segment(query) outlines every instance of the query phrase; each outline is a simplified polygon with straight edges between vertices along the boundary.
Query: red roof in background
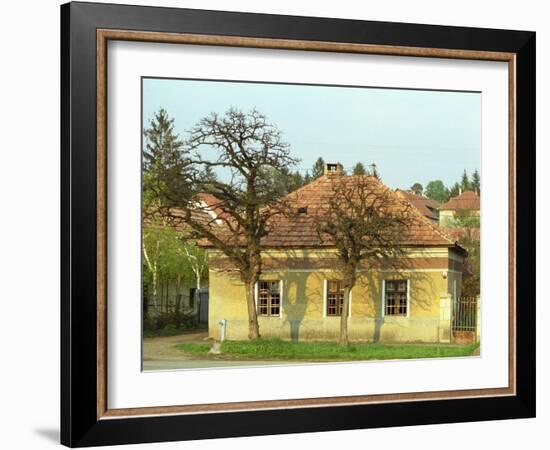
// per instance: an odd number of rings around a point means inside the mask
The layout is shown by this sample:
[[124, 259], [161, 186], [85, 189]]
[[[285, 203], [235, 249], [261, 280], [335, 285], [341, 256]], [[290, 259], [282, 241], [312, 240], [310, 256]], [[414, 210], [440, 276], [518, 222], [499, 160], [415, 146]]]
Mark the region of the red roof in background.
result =
[[228, 216], [226, 212], [223, 210], [222, 205], [223, 205], [222, 201], [213, 195], [208, 193], [200, 193], [196, 195], [200, 201], [204, 202], [205, 206], [210, 210], [218, 217], [223, 218]]
[[444, 227], [440, 227], [443, 232], [448, 236], [454, 240], [457, 241], [463, 238], [468, 238], [474, 241], [480, 241], [480, 228], [468, 227], [458, 228]]
[[439, 209], [439, 203], [434, 200], [425, 197], [417, 194], [399, 189], [396, 190], [403, 195], [413, 206], [419, 210], [421, 214], [431, 219], [436, 220], [438, 219], [438, 214], [436, 210]]
[[[405, 198], [398, 193], [389, 189], [375, 177], [360, 175], [345, 176], [341, 175], [325, 175], [316, 179], [307, 185], [287, 195], [285, 199], [290, 205], [292, 209], [306, 209], [306, 212], [288, 217], [280, 215], [274, 216], [269, 223], [271, 231], [262, 241], [262, 246], [271, 248], [286, 247], [294, 248], [307, 247], [331, 247], [335, 245], [327, 239], [321, 240], [317, 232], [315, 221], [315, 216], [326, 203], [326, 199], [334, 193], [333, 183], [345, 182], [352, 183], [360, 177], [367, 177], [372, 186], [373, 191], [386, 191], [395, 197], [395, 205], [402, 205], [404, 209], [408, 207]], [[434, 224], [416, 209], [412, 208], [412, 224], [401, 242], [402, 246], [438, 246], [455, 247], [457, 243], [448, 237]], [[210, 246], [207, 242], [202, 241], [201, 245]]]
[[[154, 213], [150, 213], [144, 216], [143, 221], [143, 226], [149, 226], [162, 227], [166, 226], [171, 227], [176, 231], [190, 236], [193, 235], [193, 231], [186, 223], [185, 218], [186, 216], [184, 210], [174, 207], [166, 211]], [[211, 226], [215, 223], [213, 217], [205, 211], [200, 209], [192, 210], [192, 218], [204, 226]]]
[[440, 210], [480, 210], [480, 198], [475, 192], [471, 191], [466, 191], [458, 196], [452, 198], [447, 202], [439, 207]]

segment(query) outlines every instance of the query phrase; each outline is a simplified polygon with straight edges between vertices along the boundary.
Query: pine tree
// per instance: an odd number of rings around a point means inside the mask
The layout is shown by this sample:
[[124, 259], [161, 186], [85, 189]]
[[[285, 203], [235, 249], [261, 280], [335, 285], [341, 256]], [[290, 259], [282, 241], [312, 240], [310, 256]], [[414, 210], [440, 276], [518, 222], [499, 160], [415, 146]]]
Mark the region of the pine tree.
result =
[[162, 107], [150, 122], [148, 128], [144, 130], [144, 135], [146, 139], [146, 145], [143, 154], [143, 159], [144, 171], [152, 171], [163, 166], [165, 167], [177, 164], [181, 158], [181, 153], [183, 146], [183, 142], [174, 131], [174, 119], [169, 118], [167, 111]]
[[353, 169], [353, 175], [366, 175], [366, 170], [364, 166], [361, 162], [357, 162]]
[[142, 153], [143, 159], [143, 183], [144, 213], [152, 212], [153, 204], [158, 212], [162, 209], [178, 206], [186, 201], [191, 196], [189, 180], [192, 168], [188, 155], [183, 142], [175, 131], [174, 126], [174, 120], [169, 117], [167, 111], [162, 107], [149, 123], [149, 127], [144, 130], [145, 146]]
[[471, 185], [475, 192], [479, 195], [480, 195], [480, 176], [478, 170], [476, 169], [473, 174], [472, 176]]
[[203, 181], [204, 179], [204, 183], [209, 183], [214, 182], [218, 179], [216, 174], [210, 166], [206, 166], [203, 171], [201, 177]]
[[312, 179], [314, 179], [318, 178], [324, 174], [325, 160], [321, 157], [319, 157], [316, 161], [312, 167], [311, 174]]
[[291, 176], [290, 181], [291, 181], [291, 185], [289, 188], [289, 192], [293, 191], [298, 189], [304, 185], [304, 178], [299, 171], [295, 171]]
[[461, 183], [460, 184], [463, 192], [470, 190], [471, 190], [471, 184], [467, 173], [465, 169], [464, 171], [461, 179]]
[[449, 192], [449, 196], [451, 197], [455, 197], [459, 195], [460, 193], [461, 186], [459, 183], [455, 183], [451, 188]]

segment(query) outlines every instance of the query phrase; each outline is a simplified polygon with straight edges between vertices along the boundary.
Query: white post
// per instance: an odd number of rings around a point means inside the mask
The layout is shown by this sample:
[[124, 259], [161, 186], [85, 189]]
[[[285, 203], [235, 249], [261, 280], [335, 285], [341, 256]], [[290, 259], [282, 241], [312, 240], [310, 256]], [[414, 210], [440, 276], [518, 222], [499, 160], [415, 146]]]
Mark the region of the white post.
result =
[[221, 331], [220, 342], [222, 342], [225, 340], [226, 334], [226, 323], [227, 323], [226, 319], [222, 319], [219, 323], [221, 327]]
[[451, 343], [451, 318], [452, 298], [452, 294], [447, 293], [440, 296], [440, 309], [439, 332], [439, 343]]

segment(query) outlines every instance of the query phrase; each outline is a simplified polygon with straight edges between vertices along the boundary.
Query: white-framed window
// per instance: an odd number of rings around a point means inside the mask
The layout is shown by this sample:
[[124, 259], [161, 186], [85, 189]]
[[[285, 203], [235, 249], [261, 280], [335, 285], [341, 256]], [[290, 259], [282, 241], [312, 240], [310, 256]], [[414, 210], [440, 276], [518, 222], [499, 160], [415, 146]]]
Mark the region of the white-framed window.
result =
[[390, 280], [383, 280], [382, 287], [383, 285], [382, 294], [383, 306], [382, 310], [383, 316], [397, 316], [408, 317], [410, 312], [410, 280], [406, 279], [392, 279]]
[[261, 280], [256, 283], [255, 295], [257, 315], [267, 317], [282, 317], [282, 280]]
[[[345, 292], [342, 281], [338, 280], [332, 280], [324, 279], [324, 294], [323, 317], [340, 317], [342, 314], [343, 304]], [[350, 291], [349, 305], [348, 312], [348, 317], [351, 317], [351, 312], [352, 292]]]

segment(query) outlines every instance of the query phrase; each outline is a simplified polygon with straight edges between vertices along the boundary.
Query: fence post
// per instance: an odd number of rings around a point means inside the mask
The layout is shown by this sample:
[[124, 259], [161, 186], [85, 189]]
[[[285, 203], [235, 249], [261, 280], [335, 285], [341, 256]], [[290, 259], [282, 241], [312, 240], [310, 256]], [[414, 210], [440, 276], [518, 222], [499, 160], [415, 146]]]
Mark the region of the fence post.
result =
[[451, 319], [452, 297], [450, 293], [445, 293], [440, 296], [440, 307], [439, 330], [439, 343], [451, 343]]
[[480, 299], [480, 295], [477, 295], [476, 298], [476, 342], [478, 343], [480, 342], [481, 322], [481, 318]]

